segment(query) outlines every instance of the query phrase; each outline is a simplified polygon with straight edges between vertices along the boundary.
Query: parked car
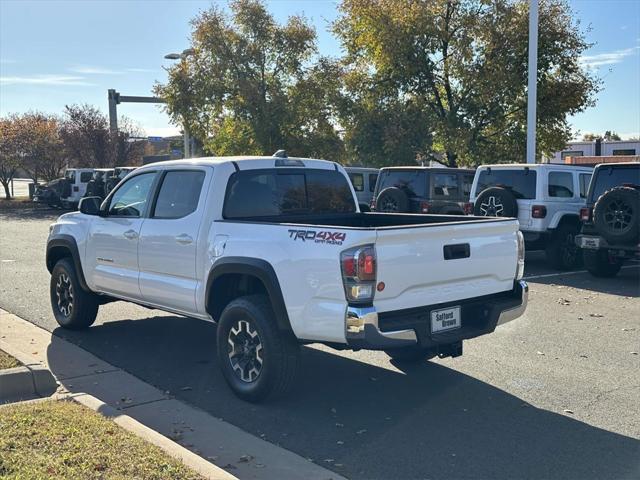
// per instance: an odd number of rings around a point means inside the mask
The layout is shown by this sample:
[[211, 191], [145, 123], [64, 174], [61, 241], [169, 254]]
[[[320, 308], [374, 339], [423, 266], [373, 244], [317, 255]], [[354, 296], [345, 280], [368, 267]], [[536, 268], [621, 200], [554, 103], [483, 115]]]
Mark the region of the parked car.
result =
[[356, 194], [360, 210], [364, 212], [370, 210], [370, 206], [373, 196], [379, 172], [379, 169], [374, 168], [356, 167], [348, 167], [345, 168]]
[[80, 201], [85, 195], [88, 183], [92, 179], [93, 175], [94, 169], [90, 168], [67, 168], [64, 177], [65, 181], [60, 200], [63, 207], [70, 209], [76, 209]]
[[44, 203], [51, 207], [56, 208], [62, 207], [61, 196], [65, 186], [66, 182], [64, 178], [59, 178], [42, 185], [36, 185], [33, 198], [33, 202], [40, 203]]
[[98, 168], [93, 171], [91, 180], [87, 184], [86, 190], [84, 196], [88, 197], [91, 196], [98, 196], [104, 199], [107, 194], [107, 184], [114, 175], [114, 168]]
[[474, 170], [431, 167], [390, 167], [381, 169], [374, 193], [373, 210], [380, 212], [405, 213], [424, 213], [458, 215], [471, 214], [469, 196], [474, 174]]
[[107, 179], [106, 186], [106, 192], [107, 194], [123, 179], [130, 173], [138, 167], [116, 167], [112, 176]]
[[592, 275], [599, 277], [613, 277], [617, 274], [625, 261], [640, 258], [640, 163], [614, 163], [598, 165], [595, 169], [590, 184], [585, 205], [580, 212], [582, 223], [581, 234], [576, 237], [576, 244], [582, 249], [585, 266]]
[[345, 169], [333, 162], [285, 157], [281, 151], [279, 157], [227, 158], [202, 158], [156, 163], [138, 168], [112, 191], [104, 202], [95, 197], [82, 199], [79, 212], [65, 214], [51, 226], [45, 262], [51, 275], [50, 296], [54, 317], [62, 327], [73, 329], [89, 327], [95, 320], [100, 305], [113, 300], [123, 300], [191, 317], [217, 321], [217, 356], [225, 379], [237, 396], [253, 402], [284, 391], [292, 384], [297, 369], [300, 344], [319, 342], [341, 349], [379, 349], [400, 362], [461, 355], [463, 340], [493, 332], [497, 326], [521, 316], [527, 303], [527, 284], [521, 281], [524, 265], [524, 244], [515, 219], [460, 216], [361, 213]]
[[545, 250], [547, 262], [555, 269], [567, 270], [579, 267], [582, 262], [582, 257], [575, 244], [575, 237], [580, 231], [579, 211], [585, 204], [586, 195], [593, 168], [569, 165], [543, 164], [528, 165], [524, 164], [481, 165], [477, 170], [471, 191], [471, 200], [474, 206], [474, 214], [480, 216], [514, 217], [518, 219], [526, 244], [527, 250]]

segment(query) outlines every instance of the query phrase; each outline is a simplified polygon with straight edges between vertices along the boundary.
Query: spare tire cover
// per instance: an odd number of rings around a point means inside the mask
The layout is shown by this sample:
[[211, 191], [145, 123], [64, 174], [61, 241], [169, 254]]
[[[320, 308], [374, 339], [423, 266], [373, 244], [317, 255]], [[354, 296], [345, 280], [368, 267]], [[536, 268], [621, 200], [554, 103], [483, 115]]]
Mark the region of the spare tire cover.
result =
[[508, 217], [517, 217], [518, 209], [516, 198], [510, 190], [502, 187], [491, 187], [482, 191], [478, 196], [474, 204], [474, 215], [479, 216]]

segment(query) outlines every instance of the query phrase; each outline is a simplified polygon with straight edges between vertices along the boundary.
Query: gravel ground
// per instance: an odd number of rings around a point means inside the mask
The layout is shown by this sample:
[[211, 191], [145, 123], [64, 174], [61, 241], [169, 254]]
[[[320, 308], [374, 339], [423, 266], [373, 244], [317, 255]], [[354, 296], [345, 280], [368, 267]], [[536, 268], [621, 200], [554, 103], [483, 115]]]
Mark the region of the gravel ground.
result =
[[530, 303], [525, 317], [499, 328], [494, 334], [465, 342], [465, 354], [461, 358], [436, 360], [408, 369], [391, 364], [382, 352], [338, 352], [322, 346], [303, 348], [302, 377], [289, 398], [267, 405], [250, 405], [237, 400], [226, 388], [215, 361], [215, 325], [118, 302], [102, 307], [96, 325], [85, 333], [58, 330], [50, 310], [44, 254], [47, 227], [58, 213], [26, 212], [0, 215], [0, 306], [83, 346], [87, 350], [172, 394], [252, 433], [298, 453], [351, 478], [520, 478], [595, 479], [640, 478], [640, 355], [640, 267], [632, 264], [614, 279], [594, 279], [585, 273], [557, 274], [544, 265], [543, 258], [535, 253], [527, 256], [527, 274], [530, 284]]

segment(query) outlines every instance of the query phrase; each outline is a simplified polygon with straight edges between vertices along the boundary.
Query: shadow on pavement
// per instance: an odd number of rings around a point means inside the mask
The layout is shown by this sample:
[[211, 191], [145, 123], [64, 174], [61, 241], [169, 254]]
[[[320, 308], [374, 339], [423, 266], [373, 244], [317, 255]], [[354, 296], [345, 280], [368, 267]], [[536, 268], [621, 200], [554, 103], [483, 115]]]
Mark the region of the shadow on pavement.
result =
[[[71, 332], [58, 329], [53, 333], [70, 340], [105, 360], [181, 399], [254, 434], [352, 478], [410, 479], [415, 478], [450, 479], [473, 478], [527, 478], [570, 479], [637, 478], [640, 473], [640, 444], [638, 440], [587, 425], [570, 417], [535, 408], [513, 395], [444, 366], [428, 362], [410, 369], [393, 371], [304, 346], [300, 375], [297, 385], [288, 397], [279, 401], [261, 405], [244, 403], [232, 395], [219, 372], [215, 355], [215, 325], [195, 319], [163, 316], [133, 321], [116, 321], [93, 327], [86, 332]], [[55, 336], [49, 350], [55, 354]], [[56, 372], [55, 362], [50, 367]]]
[[591, 291], [614, 295], [630, 297], [640, 297], [640, 264], [636, 263], [626, 263], [615, 278], [597, 278], [588, 273], [578, 273], [571, 275], [563, 275], [548, 277], [529, 279], [525, 279], [530, 284], [561, 285], [579, 289], [591, 290]]
[[7, 220], [33, 220], [50, 219], [54, 220], [61, 215], [65, 213], [69, 213], [69, 210], [64, 210], [36, 204], [36, 205], [23, 206], [19, 207], [10, 207], [0, 206], [0, 218], [3, 218]]

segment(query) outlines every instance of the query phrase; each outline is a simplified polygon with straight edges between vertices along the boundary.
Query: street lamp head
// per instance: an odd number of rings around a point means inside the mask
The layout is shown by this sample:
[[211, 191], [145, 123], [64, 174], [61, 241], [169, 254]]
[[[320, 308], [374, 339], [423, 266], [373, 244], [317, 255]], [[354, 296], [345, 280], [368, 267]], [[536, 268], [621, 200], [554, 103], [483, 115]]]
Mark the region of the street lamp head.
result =
[[165, 59], [173, 60], [176, 60], [181, 58], [181, 54], [175, 53], [170, 53], [164, 56]]

